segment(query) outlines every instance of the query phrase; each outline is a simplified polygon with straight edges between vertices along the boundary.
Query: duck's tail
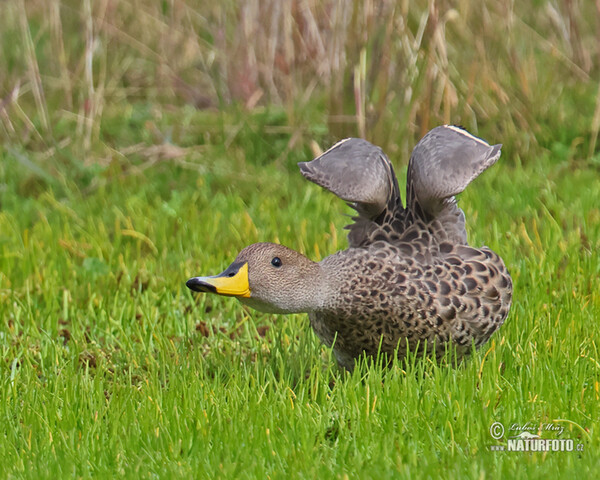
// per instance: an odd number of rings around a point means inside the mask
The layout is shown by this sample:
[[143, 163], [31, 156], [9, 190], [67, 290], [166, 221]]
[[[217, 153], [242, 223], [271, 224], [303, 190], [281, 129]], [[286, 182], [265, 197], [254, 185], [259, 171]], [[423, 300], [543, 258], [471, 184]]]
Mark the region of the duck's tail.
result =
[[478, 176], [497, 161], [501, 153], [501, 144], [491, 146], [483, 140], [458, 127], [445, 125], [433, 129], [422, 138], [413, 150], [409, 163], [407, 181], [407, 214], [415, 216], [414, 220], [421, 219], [427, 222], [437, 221], [444, 238], [439, 240], [447, 240], [456, 243], [467, 243], [463, 212], [456, 204], [455, 195], [460, 193]]
[[[350, 246], [360, 246], [373, 242], [376, 232], [386, 223], [392, 224], [395, 218], [402, 217], [403, 208], [397, 180], [390, 161], [380, 148], [363, 139], [349, 138], [339, 142], [317, 158], [309, 162], [302, 162], [298, 164], [304, 177], [330, 191], [347, 202], [357, 211], [358, 216], [353, 217], [354, 223], [347, 227], [350, 231], [348, 235]], [[389, 230], [392, 231], [394, 227], [390, 225]]]

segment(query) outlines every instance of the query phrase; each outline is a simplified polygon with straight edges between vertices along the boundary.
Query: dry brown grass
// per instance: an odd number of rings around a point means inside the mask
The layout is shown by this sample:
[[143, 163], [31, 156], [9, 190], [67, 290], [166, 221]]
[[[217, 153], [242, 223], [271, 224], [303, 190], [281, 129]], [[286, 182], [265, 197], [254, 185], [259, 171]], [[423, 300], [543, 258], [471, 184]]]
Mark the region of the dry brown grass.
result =
[[201, 109], [222, 109], [235, 102], [250, 110], [275, 104], [287, 111], [287, 121], [298, 137], [307, 133], [307, 118], [325, 114], [331, 137], [361, 135], [383, 146], [386, 150], [406, 155], [416, 139], [436, 123], [459, 123], [493, 140], [504, 141], [509, 151], [524, 158], [557, 142], [568, 145], [571, 157], [592, 157], [596, 151], [600, 119], [599, 63], [600, 49], [600, 2], [579, 0], [525, 2], [460, 0], [456, 1], [426, 1], [256, 0], [213, 2], [172, 0], [167, 2], [99, 0], [7, 0], [0, 23], [2, 46], [0, 61], [0, 132], [7, 142], [41, 150], [73, 142], [85, 152], [101, 137], [101, 122], [105, 106], [144, 101], [166, 106], [189, 104]]

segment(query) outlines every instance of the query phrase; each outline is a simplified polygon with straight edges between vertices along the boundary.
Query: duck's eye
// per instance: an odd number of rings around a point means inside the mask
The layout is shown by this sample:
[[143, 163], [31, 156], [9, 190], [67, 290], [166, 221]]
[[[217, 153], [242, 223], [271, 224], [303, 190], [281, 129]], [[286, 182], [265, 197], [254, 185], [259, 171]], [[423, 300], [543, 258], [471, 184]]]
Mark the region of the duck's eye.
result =
[[273, 266], [278, 268], [282, 266], [282, 262], [280, 258], [278, 257], [274, 257], [271, 261], [271, 263]]

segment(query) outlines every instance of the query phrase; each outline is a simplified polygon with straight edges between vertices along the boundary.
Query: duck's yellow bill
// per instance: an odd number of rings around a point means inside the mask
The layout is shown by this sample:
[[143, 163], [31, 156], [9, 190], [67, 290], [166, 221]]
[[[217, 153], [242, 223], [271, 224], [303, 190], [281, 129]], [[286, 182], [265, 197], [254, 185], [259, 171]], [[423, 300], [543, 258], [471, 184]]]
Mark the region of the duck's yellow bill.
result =
[[219, 275], [206, 277], [193, 277], [186, 282], [186, 286], [192, 290], [198, 292], [216, 293], [220, 295], [242, 297], [250, 298], [250, 291], [248, 273], [248, 265], [245, 261], [244, 263], [233, 263], [223, 272]]

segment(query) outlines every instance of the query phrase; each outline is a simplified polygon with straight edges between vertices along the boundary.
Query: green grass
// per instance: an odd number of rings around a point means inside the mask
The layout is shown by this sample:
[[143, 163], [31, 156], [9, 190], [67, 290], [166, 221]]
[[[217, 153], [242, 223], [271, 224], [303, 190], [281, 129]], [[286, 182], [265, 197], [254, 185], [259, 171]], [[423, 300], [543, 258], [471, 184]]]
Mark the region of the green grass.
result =
[[[514, 276], [515, 300], [508, 320], [492, 341], [463, 366], [455, 369], [420, 361], [399, 363], [388, 371], [365, 364], [350, 377], [339, 371], [328, 350], [320, 345], [303, 315], [271, 316], [246, 310], [234, 300], [190, 294], [183, 282], [191, 275], [219, 272], [248, 242], [276, 240], [318, 259], [345, 246], [342, 228], [348, 208], [302, 178], [292, 162], [310, 155], [301, 148], [279, 166], [242, 161], [244, 151], [224, 152], [219, 145], [206, 147], [208, 162], [196, 164], [197, 170], [162, 161], [142, 173], [122, 171], [120, 165], [94, 187], [82, 190], [64, 178], [53, 188], [38, 185], [36, 195], [27, 194], [30, 185], [44, 181], [5, 151], [1, 163], [0, 264], [1, 325], [0, 454], [5, 476], [148, 476], [191, 475], [251, 478], [270, 476], [340, 477], [437, 476], [441, 468], [453, 477], [487, 478], [565, 475], [597, 471], [599, 392], [600, 226], [598, 171], [543, 159], [524, 167], [505, 159], [475, 182], [461, 198], [473, 244], [485, 243], [501, 254]], [[584, 445], [584, 452], [533, 454], [490, 452], [489, 426], [493, 423], [555, 423], [565, 427], [564, 436]], [[248, 136], [248, 150], [257, 149], [265, 138]]]
[[[0, 478], [96, 477], [309, 478], [471, 478], [592, 477], [600, 468], [600, 328], [600, 217], [598, 53], [593, 2], [515, 4], [507, 12], [505, 2], [387, 2], [380, 12], [374, 2], [303, 2], [222, 2], [218, 7], [199, 2], [7, 0], [0, 16], [0, 415]], [[346, 246], [344, 227], [350, 208], [303, 179], [295, 166], [343, 136], [360, 134], [386, 148], [403, 185], [408, 153], [423, 132], [445, 121], [462, 124], [491, 142], [503, 142], [503, 158], [460, 196], [472, 245], [486, 244], [501, 255], [514, 277], [514, 303], [507, 321], [487, 345], [457, 369], [412, 358], [384, 370], [378, 364], [361, 364], [352, 375], [345, 374], [311, 331], [305, 315], [274, 316], [247, 310], [234, 300], [190, 293], [184, 283], [191, 275], [219, 273], [245, 245], [258, 241], [278, 241], [317, 260]], [[492, 423], [512, 424], [556, 425], [584, 451], [547, 453], [493, 452]]]

